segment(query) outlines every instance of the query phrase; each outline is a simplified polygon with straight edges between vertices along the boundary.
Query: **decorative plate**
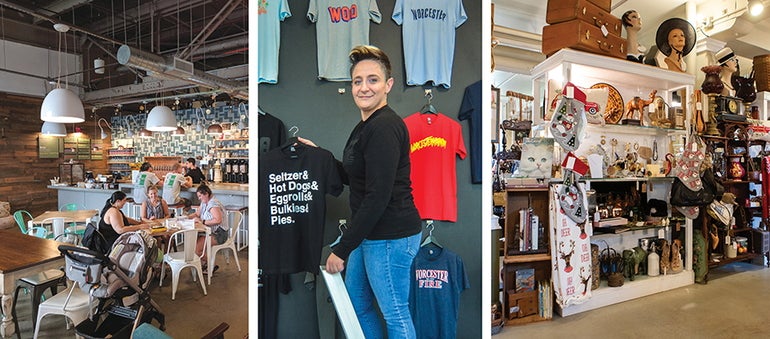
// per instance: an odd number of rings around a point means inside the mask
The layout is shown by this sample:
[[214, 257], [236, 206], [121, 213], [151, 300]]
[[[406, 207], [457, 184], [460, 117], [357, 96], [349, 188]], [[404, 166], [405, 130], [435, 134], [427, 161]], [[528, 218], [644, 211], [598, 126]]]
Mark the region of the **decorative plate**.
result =
[[598, 83], [591, 86], [591, 88], [608, 88], [609, 92], [608, 100], [604, 116], [606, 123], [613, 124], [618, 124], [622, 118], [624, 113], [624, 108], [625, 104], [623, 99], [619, 92], [613, 86], [606, 83]]

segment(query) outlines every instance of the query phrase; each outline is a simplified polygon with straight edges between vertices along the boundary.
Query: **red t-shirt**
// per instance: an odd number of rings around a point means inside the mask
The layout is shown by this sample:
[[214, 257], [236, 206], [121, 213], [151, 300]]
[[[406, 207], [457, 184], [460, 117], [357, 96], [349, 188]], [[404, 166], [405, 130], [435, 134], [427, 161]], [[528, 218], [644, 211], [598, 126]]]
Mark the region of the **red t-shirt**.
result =
[[404, 121], [409, 131], [410, 143], [411, 180], [415, 204], [422, 219], [429, 219], [456, 222], [457, 218], [457, 199], [456, 166], [455, 155], [463, 159], [467, 156], [460, 124], [452, 119], [442, 114], [416, 113], [405, 118]]

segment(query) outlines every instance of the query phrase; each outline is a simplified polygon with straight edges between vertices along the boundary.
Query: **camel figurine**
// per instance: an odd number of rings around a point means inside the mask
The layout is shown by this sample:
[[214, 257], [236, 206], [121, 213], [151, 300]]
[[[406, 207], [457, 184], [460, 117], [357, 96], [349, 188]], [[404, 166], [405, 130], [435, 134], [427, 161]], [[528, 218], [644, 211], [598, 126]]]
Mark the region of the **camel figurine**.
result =
[[653, 90], [649, 96], [649, 100], [644, 100], [637, 96], [636, 96], [626, 104], [626, 115], [627, 119], [633, 119], [637, 111], [639, 114], [639, 118], [640, 124], [644, 119], [644, 112], [645, 108], [653, 102], [655, 97], [657, 93], [657, 90]]

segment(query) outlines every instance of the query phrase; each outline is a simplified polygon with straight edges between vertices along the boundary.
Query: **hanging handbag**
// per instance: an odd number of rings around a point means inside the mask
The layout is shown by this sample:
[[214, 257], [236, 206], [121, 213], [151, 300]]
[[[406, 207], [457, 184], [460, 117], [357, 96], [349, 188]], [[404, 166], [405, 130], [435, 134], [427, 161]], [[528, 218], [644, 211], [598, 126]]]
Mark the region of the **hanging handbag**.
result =
[[700, 177], [702, 184], [702, 188], [697, 191], [690, 190], [679, 178], [675, 178], [671, 190], [670, 203], [674, 206], [698, 206], [710, 204], [715, 198], [724, 192], [724, 187], [715, 180], [712, 168], [708, 168], [701, 173]]

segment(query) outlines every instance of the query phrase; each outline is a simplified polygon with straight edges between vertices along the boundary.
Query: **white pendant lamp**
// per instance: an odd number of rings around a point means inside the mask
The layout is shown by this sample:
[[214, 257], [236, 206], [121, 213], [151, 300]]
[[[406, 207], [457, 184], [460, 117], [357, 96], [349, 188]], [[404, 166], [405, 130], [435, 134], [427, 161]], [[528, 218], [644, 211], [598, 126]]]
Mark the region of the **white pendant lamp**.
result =
[[175, 131], [177, 128], [177, 123], [176, 118], [173, 111], [167, 106], [160, 105], [152, 108], [148, 115], [146, 123], [146, 129], [150, 131], [157, 131], [162, 132]]
[[64, 124], [60, 123], [46, 122], [43, 123], [41, 130], [41, 134], [49, 136], [62, 137], [66, 136], [66, 128]]
[[[79, 123], [85, 121], [84, 109], [79, 97], [73, 92], [65, 88], [60, 88], [60, 77], [57, 77], [56, 88], [49, 92], [44, 99], [41, 107], [40, 116], [41, 120], [48, 122], [61, 123]], [[60, 45], [63, 33], [69, 31], [69, 26], [62, 24], [55, 24], [54, 27], [59, 33]], [[59, 58], [61, 58], [61, 45], [59, 51]], [[59, 71], [61, 73], [61, 65]]]
[[60, 123], [79, 123], [85, 121], [84, 109], [79, 97], [70, 90], [63, 88], [56, 88], [47, 94], [43, 101], [41, 108], [40, 115], [41, 120], [49, 122]]

